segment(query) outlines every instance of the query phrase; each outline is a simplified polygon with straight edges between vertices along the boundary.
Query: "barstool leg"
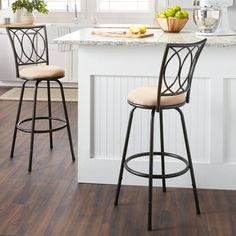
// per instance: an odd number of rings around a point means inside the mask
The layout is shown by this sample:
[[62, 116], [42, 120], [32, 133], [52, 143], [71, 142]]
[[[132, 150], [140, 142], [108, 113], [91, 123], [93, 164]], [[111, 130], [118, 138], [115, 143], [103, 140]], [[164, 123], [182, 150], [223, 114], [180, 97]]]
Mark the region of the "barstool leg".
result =
[[26, 80], [23, 84], [21, 89], [21, 93], [18, 107], [16, 119], [14, 131], [12, 144], [11, 149], [10, 157], [13, 158], [15, 146], [15, 144], [17, 133], [17, 125], [19, 121], [20, 115], [22, 105], [23, 97], [25, 88], [25, 84], [29, 81]]
[[67, 128], [69, 141], [71, 152], [72, 157], [72, 161], [75, 161], [75, 156], [73, 146], [71, 133], [69, 121], [67, 109], [66, 105], [64, 92], [62, 84], [59, 80], [57, 80], [55, 81], [59, 84], [61, 93], [63, 106], [65, 115], [66, 122], [67, 124]]
[[49, 121], [49, 127], [50, 133], [49, 131], [50, 145], [51, 150], [53, 147], [53, 141], [52, 130], [51, 132], [52, 128], [52, 120], [50, 118], [52, 117], [51, 106], [51, 101], [50, 86], [50, 82], [48, 79], [47, 83], [47, 87], [48, 99], [48, 105]]
[[185, 142], [186, 148], [188, 159], [189, 164], [190, 172], [192, 183], [194, 195], [195, 200], [196, 210], [197, 214], [200, 214], [200, 209], [198, 197], [196, 185], [194, 173], [192, 161], [191, 156], [189, 144], [187, 133], [187, 131], [185, 121], [184, 115], [180, 108], [176, 108], [176, 109], [179, 113], [181, 117], [181, 120], [183, 131]]
[[29, 162], [28, 171], [31, 172], [32, 168], [33, 149], [34, 145], [34, 141], [35, 125], [36, 111], [37, 99], [38, 85], [40, 82], [41, 81], [37, 81], [35, 84], [34, 101], [33, 106], [32, 121], [31, 136], [30, 149]]
[[155, 110], [152, 110], [151, 114], [150, 131], [150, 144], [149, 167], [149, 183], [148, 200], [148, 230], [152, 230], [152, 199], [153, 181], [153, 152], [154, 134], [154, 126]]
[[127, 151], [129, 140], [131, 128], [133, 118], [133, 114], [136, 108], [135, 106], [131, 111], [129, 117], [128, 125], [126, 135], [124, 147], [123, 152], [121, 163], [120, 169], [118, 182], [117, 187], [115, 201], [114, 200], [114, 205], [117, 206], [118, 204], [119, 195], [122, 181], [124, 168], [125, 159], [126, 157]]
[[[159, 113], [160, 125], [160, 138], [161, 154], [161, 161], [162, 175], [164, 176], [165, 174], [165, 164], [164, 147], [164, 136], [163, 119], [163, 111], [161, 108]], [[166, 181], [164, 177], [163, 176], [162, 181], [162, 186], [163, 192], [166, 192]]]

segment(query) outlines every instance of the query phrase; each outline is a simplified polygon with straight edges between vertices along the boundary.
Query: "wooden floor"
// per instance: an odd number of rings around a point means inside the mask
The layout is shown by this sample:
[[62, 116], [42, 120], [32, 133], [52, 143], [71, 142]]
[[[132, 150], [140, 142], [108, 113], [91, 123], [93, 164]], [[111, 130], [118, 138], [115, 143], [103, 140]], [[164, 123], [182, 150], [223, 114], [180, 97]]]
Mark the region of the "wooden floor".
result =
[[[55, 236], [142, 236], [150, 235], [167, 236], [236, 236], [236, 191], [223, 191], [203, 190], [199, 191], [202, 213], [200, 217], [195, 214], [193, 195], [191, 189], [168, 189], [167, 193], [162, 193], [160, 188], [154, 188], [153, 229], [152, 233], [146, 230], [147, 222], [147, 187], [123, 187], [120, 197], [120, 204], [117, 208], [113, 206], [115, 186], [110, 185], [92, 185], [84, 184], [78, 185], [76, 179], [77, 163], [72, 163], [65, 129], [54, 134], [54, 148], [51, 152], [48, 145], [49, 140], [47, 135], [39, 135], [36, 139], [32, 174], [27, 173], [29, 146], [29, 134], [19, 133], [14, 159], [10, 160], [9, 156], [12, 133], [16, 112], [17, 102], [0, 101], [0, 236], [16, 235], [21, 236], [25, 235], [30, 236], [44, 235]], [[74, 146], [77, 154], [77, 103], [67, 103], [71, 122]], [[62, 114], [60, 103], [53, 102], [53, 109], [54, 116]], [[24, 107], [24, 116], [31, 116], [31, 102], [26, 102]], [[43, 115], [46, 110], [46, 103], [40, 102], [38, 106], [38, 113]], [[0, 88], [0, 95], [6, 90]]]

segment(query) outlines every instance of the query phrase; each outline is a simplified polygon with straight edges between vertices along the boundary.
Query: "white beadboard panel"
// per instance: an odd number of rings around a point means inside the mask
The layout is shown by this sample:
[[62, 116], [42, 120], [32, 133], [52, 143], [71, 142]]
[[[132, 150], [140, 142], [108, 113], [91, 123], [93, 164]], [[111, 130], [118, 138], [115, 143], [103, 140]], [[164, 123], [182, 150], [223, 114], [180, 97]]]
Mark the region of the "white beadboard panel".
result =
[[[92, 103], [91, 134], [91, 158], [112, 160], [121, 158], [126, 131], [128, 121], [129, 113], [132, 107], [127, 104], [127, 93], [134, 88], [145, 86], [155, 86], [157, 83], [157, 78], [153, 77], [130, 77], [108, 76], [94, 76], [92, 79], [92, 90], [93, 96]], [[206, 78], [195, 78], [193, 82], [190, 106], [189, 104], [183, 108], [185, 115], [189, 136], [190, 144], [192, 148], [192, 154], [194, 162], [208, 163], [210, 159], [210, 112], [211, 80]], [[149, 143], [150, 111], [146, 110], [137, 109], [135, 110], [128, 151], [128, 156], [140, 152], [145, 152], [149, 150]], [[186, 155], [184, 142], [180, 119], [178, 112], [174, 110], [164, 110], [165, 151], [172, 152], [181, 155]], [[160, 151], [159, 136], [159, 116], [156, 112], [155, 127], [155, 150]]]
[[236, 95], [235, 90], [236, 92], [236, 78], [234, 78], [226, 79], [228, 78], [224, 79], [224, 105], [223, 109], [224, 115], [224, 142], [223, 146], [225, 155], [224, 156], [224, 162], [229, 163], [236, 163], [236, 154], [235, 156], [236, 151], [235, 147], [236, 133], [236, 105], [235, 103], [236, 99]]
[[195, 78], [192, 83], [192, 87], [190, 100], [190, 104], [183, 108], [187, 127], [189, 136], [189, 140], [191, 147], [193, 159], [194, 161], [202, 163], [209, 163], [211, 160], [210, 145], [211, 147], [211, 106], [212, 96], [211, 92], [212, 86], [212, 80], [208, 78]]

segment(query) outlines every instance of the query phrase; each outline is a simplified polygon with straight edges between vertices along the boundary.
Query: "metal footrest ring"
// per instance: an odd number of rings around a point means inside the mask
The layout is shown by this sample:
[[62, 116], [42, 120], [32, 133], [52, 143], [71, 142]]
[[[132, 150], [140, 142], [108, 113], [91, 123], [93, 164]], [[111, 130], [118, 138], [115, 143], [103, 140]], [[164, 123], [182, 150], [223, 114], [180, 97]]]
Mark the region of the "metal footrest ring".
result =
[[[54, 132], [62, 129], [66, 127], [67, 125], [66, 121], [62, 119], [55, 117], [46, 117], [43, 116], [39, 117], [35, 117], [35, 120], [48, 120], [57, 121], [62, 123], [63, 124], [55, 128], [44, 130], [34, 130], [34, 133], [45, 133]], [[17, 125], [17, 129], [23, 132], [30, 133], [32, 133], [32, 131], [31, 129], [23, 128], [20, 126], [24, 123], [30, 122], [31, 121], [32, 123], [32, 118], [26, 118], [28, 119], [21, 120]]]
[[[168, 178], [172, 178], [185, 174], [189, 169], [189, 165], [188, 161], [181, 156], [171, 153], [164, 152], [164, 156], [172, 157], [181, 161], [185, 164], [185, 168], [180, 171], [163, 175], [161, 175], [153, 174], [152, 178], [159, 179]], [[132, 174], [142, 177], [149, 178], [149, 174], [140, 172], [137, 171], [128, 166], [128, 162], [129, 162], [134, 159], [144, 156], [149, 156], [150, 154], [149, 152], [145, 152], [143, 153], [139, 153], [131, 156], [126, 159], [124, 165], [125, 169]], [[160, 152], [153, 152], [153, 156], [160, 156], [163, 154]]]

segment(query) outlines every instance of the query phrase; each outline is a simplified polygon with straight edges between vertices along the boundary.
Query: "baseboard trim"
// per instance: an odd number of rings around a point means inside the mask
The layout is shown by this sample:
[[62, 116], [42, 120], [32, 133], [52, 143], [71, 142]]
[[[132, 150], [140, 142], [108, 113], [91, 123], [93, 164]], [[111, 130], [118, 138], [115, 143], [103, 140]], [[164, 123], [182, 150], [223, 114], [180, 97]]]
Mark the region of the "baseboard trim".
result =
[[[235, 170], [236, 168], [236, 163], [193, 163], [194, 167], [196, 182], [198, 188], [207, 189], [217, 189], [232, 190], [236, 190], [236, 174]], [[78, 164], [78, 182], [81, 183], [112, 184], [117, 184], [120, 164], [120, 160], [112, 160], [96, 158], [91, 158], [89, 163], [83, 163], [82, 158]], [[188, 188], [192, 187], [191, 182], [190, 174], [188, 171], [187, 173], [179, 177], [167, 179], [167, 187], [181, 187]], [[129, 173], [125, 169], [124, 173], [123, 184], [126, 185], [131, 185], [148, 186], [148, 179], [135, 176]], [[131, 166], [138, 170], [142, 170], [145, 164], [146, 166], [148, 162], [142, 161], [137, 161]], [[169, 170], [179, 170], [180, 166], [178, 162], [173, 161], [173, 162], [168, 163]], [[161, 180], [154, 180], [154, 186], [161, 186]], [[153, 166], [157, 166], [161, 163], [155, 161]], [[108, 179], [107, 176], [112, 176]]]

